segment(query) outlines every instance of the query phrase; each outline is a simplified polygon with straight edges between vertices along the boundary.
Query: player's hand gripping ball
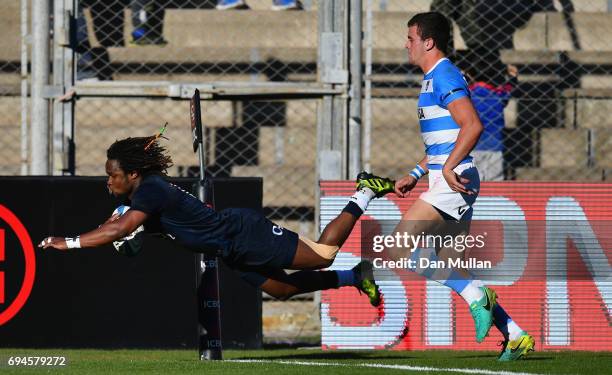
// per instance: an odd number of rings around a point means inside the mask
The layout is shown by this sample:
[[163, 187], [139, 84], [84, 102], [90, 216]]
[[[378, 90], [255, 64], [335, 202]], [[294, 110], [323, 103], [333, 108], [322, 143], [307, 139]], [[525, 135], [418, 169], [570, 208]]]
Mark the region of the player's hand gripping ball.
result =
[[[142, 247], [142, 243], [144, 231], [144, 227], [141, 225], [134, 231], [127, 236], [113, 242], [113, 245], [118, 252], [123, 255], [129, 256], [133, 256], [139, 253]], [[117, 216], [117, 218], [121, 216], [127, 212], [130, 208], [129, 206], [121, 205], [114, 210], [111, 217]]]

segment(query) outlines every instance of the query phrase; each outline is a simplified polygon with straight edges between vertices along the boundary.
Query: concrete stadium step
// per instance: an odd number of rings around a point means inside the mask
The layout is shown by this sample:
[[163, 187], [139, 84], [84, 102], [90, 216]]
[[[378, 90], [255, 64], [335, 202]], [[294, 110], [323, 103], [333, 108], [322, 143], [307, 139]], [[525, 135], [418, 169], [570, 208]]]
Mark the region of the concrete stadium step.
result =
[[596, 166], [607, 168], [612, 168], [612, 128], [594, 128], [590, 130], [591, 134], [590, 135], [591, 143], [594, 150], [594, 156], [593, 161]]
[[[100, 99], [82, 98], [76, 103], [77, 151], [87, 160], [93, 155], [86, 151], [99, 144], [106, 144], [122, 137], [147, 135], [155, 132], [161, 124], [167, 121], [170, 125], [169, 137], [183, 146], [189, 144], [189, 135], [184, 130], [188, 123], [188, 103], [168, 100], [114, 99]], [[275, 126], [271, 117], [270, 124], [262, 113], [251, 114], [261, 117], [258, 142], [259, 162], [261, 166], [283, 165], [288, 166], [308, 166], [314, 168], [316, 147], [316, 100], [286, 102], [285, 126]], [[413, 163], [419, 160], [423, 153], [423, 146], [416, 116], [416, 98], [403, 98], [383, 99], [373, 99], [373, 125], [370, 163], [374, 164]], [[235, 125], [240, 127], [243, 121], [252, 119], [251, 115], [242, 115], [242, 103], [233, 109], [230, 102], [205, 102], [203, 104], [203, 121], [206, 127], [213, 129]], [[0, 104], [0, 124], [13, 125], [20, 124], [20, 97], [0, 97]], [[177, 165], [192, 165], [192, 156], [179, 146], [173, 153]], [[219, 151], [210, 150], [218, 155]]]
[[[296, 48], [317, 47], [317, 13], [313, 11], [287, 12], [280, 17], [278, 13], [269, 11], [225, 12], [221, 14], [214, 10], [167, 9], [165, 23], [165, 36], [171, 45], [190, 47], [291, 47]], [[514, 33], [515, 50], [540, 50], [569, 51], [574, 50], [570, 36], [561, 12], [535, 13], [526, 26]], [[605, 38], [601, 38], [602, 33], [610, 29], [612, 22], [612, 13], [571, 13], [584, 51], [612, 51], [612, 44]], [[373, 12], [374, 44], [375, 48], [400, 48], [404, 46], [406, 21], [415, 13], [401, 11]], [[461, 49], [466, 48], [458, 31], [455, 35], [455, 47]]]
[[[170, 9], [166, 11], [164, 23], [165, 37], [170, 43], [165, 47], [110, 48], [112, 62], [137, 62], [216, 61], [253, 60], [264, 61], [269, 57], [279, 58], [284, 61], [288, 58], [312, 61], [317, 47], [317, 11], [284, 12], [280, 13], [268, 10], [234, 11], [222, 12], [211, 9]], [[526, 26], [514, 33], [515, 50], [529, 50], [570, 51], [574, 50], [563, 16], [560, 12], [535, 13]], [[374, 13], [374, 49], [403, 48], [406, 22], [416, 11], [423, 8], [425, 2], [414, 5], [383, 6], [379, 4], [378, 9], [388, 9]], [[604, 12], [604, 7], [597, 5], [587, 12], [571, 13], [583, 51], [612, 51], [612, 43], [600, 36], [610, 30], [612, 22], [612, 13]], [[0, 32], [4, 35], [0, 43], [0, 61], [20, 61], [20, 33], [19, 0], [5, 0], [0, 8]], [[464, 50], [465, 46], [459, 32], [455, 32], [455, 48]], [[227, 48], [237, 48], [235, 55], [228, 54]], [[127, 22], [124, 33], [129, 34], [129, 26]], [[90, 35], [94, 45], [98, 45], [94, 36]], [[206, 53], [201, 47], [213, 48]], [[286, 48], [293, 49], [289, 51], [280, 51]], [[253, 48], [259, 49], [254, 53]]]
[[[274, 121], [279, 121], [276, 114], [265, 115], [264, 111], [245, 115], [242, 103], [233, 109], [230, 102], [203, 102], [203, 122], [208, 128], [228, 127], [234, 124], [240, 127], [244, 120], [251, 121], [255, 115], [259, 117], [259, 165], [264, 166], [284, 165], [315, 167], [316, 133], [316, 100], [304, 100], [302, 101], [288, 101], [284, 110], [285, 126], [274, 126]], [[91, 135], [101, 131], [124, 136], [146, 135], [157, 130], [162, 123], [168, 121], [171, 127], [169, 135], [173, 141], [180, 140], [181, 144], [188, 144], [188, 133], [182, 131], [188, 120], [188, 103], [169, 100], [111, 99], [98, 99], [82, 98], [77, 103], [76, 110], [77, 132], [89, 129]], [[411, 162], [422, 155], [423, 147], [416, 117], [416, 98], [400, 99], [373, 99], [372, 163], [387, 163], [397, 160], [404, 162]], [[0, 106], [4, 102], [11, 113], [7, 121], [12, 124], [19, 123], [19, 98], [13, 98], [7, 102], [0, 98]], [[87, 142], [89, 135], [77, 136], [77, 143], [82, 144]], [[182, 159], [191, 160], [191, 156], [187, 154], [185, 158], [177, 156], [176, 164], [183, 164]], [[131, 134], [124, 130], [131, 129]]]
[[612, 112], [612, 87], [605, 89], [572, 89], [564, 90], [562, 95], [565, 100], [565, 127], [596, 128], [607, 128], [612, 129], [612, 116], [608, 115]]
[[562, 54], [565, 53], [568, 59], [575, 63], [589, 65], [608, 65], [612, 64], [612, 51], [562, 51], [540, 50], [514, 50], [502, 50], [501, 55], [502, 61], [508, 64], [522, 65], [533, 64], [557, 64], [561, 63]]
[[[87, 163], [92, 159], [104, 163], [104, 148], [117, 139], [130, 136], [142, 136], [155, 133], [160, 125], [167, 121], [170, 125], [168, 136], [172, 139], [169, 147], [177, 165], [193, 165], [193, 156], [184, 150], [190, 141], [189, 134], [186, 130], [188, 122], [188, 103], [169, 100], [113, 99], [100, 99], [82, 98], [76, 104], [77, 160]], [[290, 166], [308, 166], [314, 169], [316, 141], [316, 100], [287, 101], [285, 112], [285, 126], [267, 126], [265, 118], [260, 120], [259, 151], [259, 163], [263, 166], [273, 166], [279, 164]], [[407, 161], [422, 155], [423, 148], [416, 118], [416, 99], [375, 99], [373, 105], [373, 126], [372, 162]], [[235, 108], [228, 102], [205, 102], [203, 104], [205, 126], [213, 129], [231, 126], [233, 120], [239, 128], [241, 123], [242, 104]], [[20, 97], [0, 97], [0, 124], [13, 127], [17, 132], [20, 124]], [[251, 120], [250, 115], [245, 115], [247, 120]], [[236, 115], [231, 112], [238, 111]]]
[[[21, 122], [21, 96], [0, 96], [0, 127], [6, 128], [11, 127], [17, 127]], [[28, 112], [30, 109], [30, 102], [28, 98], [27, 102], [28, 108]]]
[[392, 165], [396, 163], [403, 165], [410, 170], [415, 163], [422, 159], [425, 150], [419, 128], [418, 126], [401, 125], [395, 126], [380, 124], [379, 126], [375, 123], [373, 127], [372, 134], [370, 157], [370, 163], [373, 165]]
[[[417, 116], [418, 89], [382, 89], [380, 90], [373, 90], [372, 109], [372, 121], [375, 126], [388, 126], [395, 127], [400, 124], [407, 129], [418, 129], [419, 123]], [[517, 117], [517, 99], [511, 99], [504, 111], [504, 118], [507, 128], [515, 128]]]
[[[612, 45], [607, 38], [601, 36], [608, 33], [612, 27], [612, 14], [600, 12], [602, 13], [572, 13], [571, 15], [582, 50], [587, 51], [608, 51], [612, 50]], [[548, 38], [544, 47], [552, 50], [567, 51], [575, 50], [566, 22], [561, 13], [545, 13], [547, 25], [546, 29]]]
[[[166, 99], [157, 100], [147, 99], [117, 98], [81, 98], [76, 103], [76, 122], [78, 126], [83, 127], [93, 126], [114, 129], [128, 126], [137, 129], [154, 124], [161, 126], [166, 120], [172, 128], [178, 126], [181, 130], [189, 124], [189, 102]], [[226, 127], [232, 125], [232, 108], [230, 102], [202, 102], [202, 116], [203, 124], [208, 127]]]
[[[230, 63], [252, 63], [280, 61], [305, 64], [317, 62], [317, 50], [313, 47], [305, 47], [297, 48], [289, 46], [244, 46], [238, 45], [230, 47], [218, 46], [187, 46], [181, 45], [181, 40], [178, 36], [178, 41], [169, 41], [168, 45], [162, 47], [158, 46], [144, 46], [114, 47], [108, 48], [110, 63], [130, 64], [147, 63], [200, 63], [204, 62], [213, 64]], [[235, 44], [240, 42], [236, 40]]]
[[584, 89], [612, 89], [612, 77], [608, 75], [598, 75], [592, 74], [590, 75], [585, 75], [580, 78], [580, 87]]
[[[515, 50], [540, 50], [563, 51], [571, 51], [575, 50], [570, 33], [567, 27], [564, 19], [562, 13], [558, 12], [535, 13], [525, 27], [516, 31], [513, 37]], [[612, 14], [605, 12], [585, 12], [583, 13], [570, 13], [583, 51], [612, 51], [612, 44], [605, 39], [600, 36], [611, 28]]]
[[582, 182], [595, 182], [604, 180], [605, 170], [602, 168], [584, 168], [577, 172], [575, 169], [571, 169], [558, 167], [551, 167], [547, 168], [517, 168], [515, 174], [516, 180], [548, 181], [559, 181]]
[[0, 4], [0, 35], [3, 35], [0, 39], [0, 61], [20, 61], [21, 51], [21, 31], [20, 6], [21, 0], [3, 0]]
[[[417, 12], [422, 12], [429, 11], [432, 0], [413, 0], [409, 1], [403, 0], [372, 0], [372, 11], [394, 11]], [[573, 1], [576, 11], [581, 11], [586, 9], [589, 11], [606, 11], [607, 7], [606, 0], [575, 0]], [[245, 0], [251, 9], [260, 10], [270, 9], [271, 0]], [[316, 10], [318, 7], [318, 2], [310, 0], [302, 1], [308, 10]], [[366, 5], [366, 1], [363, 1], [363, 8], [365, 11]], [[583, 7], [588, 4], [588, 7]]]
[[320, 318], [319, 305], [311, 300], [297, 300], [281, 301], [269, 300], [263, 302], [262, 311], [262, 329], [265, 342], [282, 339], [284, 343], [287, 340], [298, 340], [302, 337], [316, 337], [320, 336]]
[[310, 167], [277, 166], [271, 167], [247, 166], [233, 166], [231, 176], [234, 177], [263, 177], [264, 181], [263, 206], [270, 206], [310, 207], [315, 205], [315, 191], [317, 185], [315, 169]]
[[[187, 101], [181, 102], [168, 100], [154, 101], [122, 99], [82, 99], [77, 102], [76, 111], [76, 130], [75, 139], [77, 143], [76, 153], [77, 166], [80, 174], [92, 175], [104, 175], [103, 164], [106, 159], [106, 148], [115, 140], [132, 136], [145, 136], [154, 134], [166, 120], [170, 125], [167, 135], [172, 140], [166, 143], [176, 165], [193, 165], [198, 161], [190, 150], [191, 140], [189, 129], [189, 105]], [[0, 129], [3, 135], [3, 147], [0, 151], [0, 164], [18, 166], [20, 162], [20, 149], [21, 97], [0, 97]], [[202, 108], [206, 111], [205, 124], [210, 127], [223, 126], [231, 126], [231, 105], [227, 102], [204, 103]]]
[[[166, 121], [171, 125], [178, 127], [188, 123], [189, 102], [166, 99], [87, 98], [80, 98], [76, 103], [76, 119], [78, 126], [115, 127], [123, 127], [129, 125], [135, 128], [156, 124], [161, 124]], [[317, 128], [317, 100], [289, 100], [284, 102], [286, 106], [282, 114], [276, 112], [267, 114], [263, 103], [261, 112], [245, 113], [244, 102], [236, 103], [234, 107], [230, 101], [202, 101], [203, 119], [204, 126], [212, 128], [235, 126], [240, 126], [243, 121], [255, 121], [254, 116], [262, 127], [275, 127], [275, 122], [283, 120], [283, 127], [292, 128]], [[404, 98], [372, 98], [372, 120], [375, 128], [389, 126], [393, 128], [400, 126], [410, 132], [418, 128], [418, 120], [416, 114], [417, 97], [408, 97]], [[0, 124], [12, 125], [20, 123], [20, 108], [21, 98], [17, 96], [0, 96]], [[511, 112], [506, 115], [507, 122], [513, 122], [513, 117]], [[589, 120], [580, 118], [578, 125]], [[567, 118], [574, 118], [568, 113]], [[568, 93], [569, 98], [574, 98]]]
[[[108, 49], [111, 62], [117, 64], [139, 64], [144, 63], [167, 64], [196, 64], [204, 62], [208, 64], [261, 64], [260, 73], [248, 73], [245, 68], [245, 74], [201, 74], [202, 78], [195, 74], [174, 74], [158, 73], [137, 74], [115, 73], [113, 76], [115, 80], [169, 80], [192, 81], [237, 80], [246, 81], [251, 80], [266, 81], [265, 68], [278, 61], [295, 64], [316, 64], [317, 58], [317, 51], [315, 47], [295, 48], [266, 48], [254, 47], [250, 48], [194, 47], [187, 48], [169, 45], [165, 47], [148, 46], [125, 48], [112, 47]], [[504, 50], [502, 54], [502, 59], [505, 63], [519, 65], [557, 65], [561, 63], [560, 51], [531, 50]], [[568, 51], [567, 56], [573, 62], [584, 65], [612, 65], [612, 51]], [[406, 51], [399, 45], [395, 48], [376, 48], [372, 50], [373, 64], [404, 64], [408, 63]], [[602, 87], [601, 81], [598, 77], [596, 83], [589, 79], [590, 75], [582, 75], [583, 87]], [[287, 77], [293, 81], [316, 81], [316, 74], [312, 73], [299, 78], [295, 77]], [[387, 81], [391, 75], [383, 73], [377, 73], [379, 80]], [[406, 81], [406, 74], [396, 77], [401, 81]], [[521, 76], [524, 80], [532, 76], [532, 74], [526, 74]], [[555, 72], [551, 71], [549, 80], [554, 77]], [[604, 87], [612, 87], [609, 81]], [[365, 65], [365, 54], [362, 61]]]
[[[402, 0], [374, 0], [372, 6], [373, 10], [382, 11], [399, 11], [422, 12], [429, 11], [432, 0], [414, 0], [410, 1]], [[607, 12], [609, 9], [608, 0], [573, 0], [572, 3], [575, 12]], [[254, 0], [247, 0], [249, 3]], [[260, 2], [265, 0], [255, 0]]]
[[[539, 158], [541, 168], [585, 168], [590, 165], [602, 168], [612, 168], [612, 130], [604, 128], [586, 129], [569, 129], [555, 128], [540, 130]], [[263, 176], [266, 182], [264, 182], [266, 205], [273, 206], [310, 206], [314, 195], [313, 183], [315, 174], [314, 156], [310, 156], [308, 162], [301, 160], [286, 160], [283, 165], [235, 166], [232, 170], [232, 176]], [[375, 174], [396, 179], [404, 175], [423, 155], [423, 147], [417, 133], [411, 137], [405, 129], [399, 128], [395, 131], [386, 131], [373, 138], [374, 151], [382, 149], [384, 153], [372, 152], [371, 169]], [[106, 148], [115, 140], [134, 135], [134, 129], [126, 126], [109, 132], [93, 127], [78, 127], [76, 136], [77, 142], [77, 161], [80, 174], [101, 174], [104, 161]], [[196, 159], [190, 149], [190, 137], [186, 135], [182, 137], [175, 136], [166, 145], [176, 165], [193, 165]], [[7, 138], [13, 139], [11, 152], [6, 152], [3, 165], [19, 165], [19, 126], [3, 127]], [[274, 151], [265, 141], [266, 136], [259, 137], [260, 147], [260, 154]], [[141, 130], [142, 134], [152, 134], [157, 130], [157, 126], [153, 125]], [[301, 154], [314, 155], [314, 143], [311, 150]], [[89, 164], [92, 168], [82, 169]], [[285, 179], [287, 175], [296, 177]], [[412, 140], [414, 147], [409, 147]]]
[[[416, 115], [416, 98], [401, 98], [385, 99], [373, 99], [373, 121], [371, 155], [371, 164], [388, 164], [399, 160], [403, 163], [417, 161], [422, 157], [424, 150]], [[287, 107], [288, 125], [283, 127], [265, 126], [260, 127], [259, 146], [259, 166], [287, 165], [315, 167], [316, 159], [316, 102], [312, 101], [290, 102]], [[296, 119], [301, 117], [302, 121]]]
[[588, 130], [582, 129], [567, 129], [552, 128], [548, 129], [542, 129], [539, 131], [540, 141], [539, 147], [540, 151], [539, 157], [540, 161], [539, 166], [543, 168], [554, 167], [587, 167], [589, 157], [588, 153], [589, 149]]
[[[0, 73], [0, 96], [20, 96], [21, 92], [21, 76], [17, 73]], [[30, 89], [29, 80], [28, 81], [28, 89]]]
[[[0, 147], [0, 175], [19, 175], [21, 168], [21, 136], [20, 97], [0, 97], [0, 131], [2, 135], [2, 147]], [[28, 124], [27, 137], [30, 138]]]
[[283, 47], [301, 48], [316, 46], [318, 37], [317, 32], [317, 13], [312, 11], [290, 12], [279, 13], [270, 11], [260, 11], [254, 10], [246, 12], [235, 11], [223, 12], [211, 10], [169, 9], [168, 8], [164, 22], [164, 35], [170, 45], [175, 45], [183, 47], [264, 47], [268, 48]]
[[21, 161], [21, 130], [20, 123], [16, 122], [15, 124], [10, 124], [0, 123], [0, 131], [2, 135], [2, 146], [0, 149], [0, 175], [13, 175], [19, 173]]
[[261, 127], [259, 135], [258, 165], [263, 166], [288, 165], [289, 166], [306, 166], [314, 168], [316, 161], [316, 146], [317, 140], [316, 127], [307, 128], [301, 127]]
[[[217, 74], [211, 73], [162, 73], [149, 73], [145, 74], [134, 72], [136, 73], [130, 73], [118, 72], [113, 74], [113, 79], [119, 81], [169, 81], [185, 83], [201, 83], [223, 81], [235, 82], [236, 81], [265, 82], [269, 81], [265, 75], [256, 73], [252, 74], [248, 73], [221, 73]], [[316, 75], [315, 77], [309, 81], [316, 81]]]
[[[560, 64], [562, 61], [562, 53], [565, 53], [569, 60], [579, 64], [592, 65], [608, 65], [612, 64], [612, 51], [567, 51], [545, 50], [525, 50], [514, 49], [510, 50], [502, 50], [501, 55], [502, 61], [507, 64], [524, 65], [536, 64], [540, 65], [549, 65]], [[373, 62], [380, 64], [404, 64], [408, 62], [407, 53], [401, 46], [382, 48], [375, 45], [372, 51]], [[466, 48], [457, 48], [460, 52]], [[612, 26], [609, 27], [612, 31]]]
[[[167, 121], [170, 125], [181, 127], [189, 123], [189, 102], [166, 99], [95, 98], [81, 98], [76, 103], [76, 118], [78, 126], [86, 126], [123, 127], [128, 125], [136, 128], [153, 124], [162, 124]], [[231, 101], [202, 101], [202, 116], [203, 126], [211, 128], [240, 126], [243, 121], [254, 121], [254, 117], [258, 117], [258, 122], [263, 126], [267, 126], [267, 120], [273, 121], [280, 116], [284, 119], [284, 125], [288, 127], [307, 127], [316, 126], [316, 100], [295, 100], [286, 102], [284, 114], [274, 113], [266, 114], [264, 108], [261, 112], [247, 113], [243, 110], [245, 102], [238, 103], [235, 108]], [[9, 123], [15, 123], [14, 119], [19, 115], [19, 97], [0, 97], [0, 108], [5, 108], [11, 112], [10, 120], [6, 120]], [[2, 117], [0, 123], [6, 121]]]
[[[265, 48], [317, 48], [318, 39], [317, 30], [317, 12], [309, 11], [277, 13], [268, 11], [230, 12], [220, 13], [214, 10], [167, 9], [164, 27], [165, 38], [169, 41], [169, 46], [184, 47]], [[405, 42], [405, 33], [406, 23], [415, 12], [399, 11], [401, 12], [373, 12], [373, 45], [377, 48], [398, 48], [402, 49]], [[464, 45], [457, 30], [455, 43], [458, 48]]]
[[[413, 0], [409, 1], [403, 0], [375, 0], [371, 2], [373, 11], [400, 11], [421, 12], [428, 11], [430, 8], [431, 0]], [[272, 0], [245, 0], [249, 7], [256, 10], [265, 10], [269, 9], [272, 2]], [[318, 1], [308, 0], [301, 2], [305, 5], [306, 9], [315, 10], [318, 8]], [[363, 3], [363, 9], [366, 9], [366, 0]], [[603, 0], [597, 0], [596, 2], [606, 2]], [[579, 3], [586, 0], [578, 0]]]
[[[109, 48], [110, 60], [118, 63], [197, 61], [218, 62], [239, 61], [246, 62], [275, 60], [302, 62], [315, 62], [317, 54], [316, 12], [287, 12], [280, 18], [276, 12], [262, 11], [240, 12], [218, 12], [214, 10], [184, 10], [168, 9], [165, 23], [168, 45], [164, 47]], [[599, 64], [610, 62], [610, 55], [602, 52], [612, 51], [612, 44], [602, 40], [593, 29], [608, 30], [612, 16], [607, 13], [573, 13], [583, 50], [574, 52], [570, 37], [560, 13], [536, 13], [526, 26], [515, 34], [515, 56], [508, 56], [506, 61], [516, 63], [523, 61], [538, 63], [558, 61], [557, 51], [569, 51], [570, 58], [575, 62]], [[406, 63], [406, 54], [403, 50], [405, 23], [413, 13], [407, 12], [374, 12], [373, 60], [378, 63]], [[457, 28], [455, 34], [455, 49], [465, 49], [465, 45]], [[273, 31], [288, 28], [291, 32], [280, 34]], [[534, 52], [536, 56], [520, 54], [527, 51]], [[193, 27], [202, 29], [194, 33], [188, 32]], [[259, 21], [253, 25], [253, 17]]]
[[551, 128], [540, 130], [540, 167], [546, 168], [551, 167], [587, 167], [591, 165], [608, 168], [612, 167], [612, 128], [568, 129]]
[[[264, 71], [257, 73], [248, 73], [190, 74], [162, 73], [156, 74], [120, 73], [114, 73], [112, 78], [116, 81], [160, 81], [193, 82], [237, 81], [246, 82], [270, 82]], [[372, 90], [372, 97], [406, 97], [413, 96], [407, 93], [412, 88], [401, 87], [407, 83], [419, 82], [423, 75], [409, 74], [380, 73], [372, 74], [371, 78], [374, 86]], [[599, 74], [586, 74], [579, 76], [580, 88], [587, 89], [607, 89], [612, 88], [612, 76]], [[547, 81], [552, 82], [559, 79], [552, 67], [549, 74], [522, 74], [519, 79], [521, 83], [528, 82], [538, 82]], [[0, 94], [7, 95], [19, 95], [20, 90], [19, 81], [19, 76], [7, 77], [7, 86], [0, 84]], [[285, 81], [294, 82], [316, 82], [317, 77], [315, 73], [288, 73]], [[517, 62], [524, 65], [545, 63], [537, 60], [537, 55], [532, 61]], [[401, 88], [383, 87], [390, 83], [397, 83]], [[612, 54], [610, 54], [610, 62], [604, 65], [612, 65]]]

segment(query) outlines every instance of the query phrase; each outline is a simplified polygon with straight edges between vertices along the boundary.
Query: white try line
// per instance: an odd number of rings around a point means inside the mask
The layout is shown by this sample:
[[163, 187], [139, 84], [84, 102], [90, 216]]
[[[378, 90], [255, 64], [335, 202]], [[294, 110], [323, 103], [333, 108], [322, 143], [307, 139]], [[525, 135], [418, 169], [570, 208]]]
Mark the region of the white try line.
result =
[[225, 362], [246, 363], [284, 364], [310, 366], [360, 367], [367, 368], [372, 368], [393, 369], [419, 372], [424, 371], [434, 371], [460, 373], [490, 375], [540, 375], [540, 374], [520, 372], [502, 371], [497, 371], [484, 369], [468, 368], [442, 368], [418, 366], [382, 364], [362, 363], [349, 364], [333, 362], [320, 362], [298, 361], [272, 360], [246, 359], [238, 360], [225, 360]]

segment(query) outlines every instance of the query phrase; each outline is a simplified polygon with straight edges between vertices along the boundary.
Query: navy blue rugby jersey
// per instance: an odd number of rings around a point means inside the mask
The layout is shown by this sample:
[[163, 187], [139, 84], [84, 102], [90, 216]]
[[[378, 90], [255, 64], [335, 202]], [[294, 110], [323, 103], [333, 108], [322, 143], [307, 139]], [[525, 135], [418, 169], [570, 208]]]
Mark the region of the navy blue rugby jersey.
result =
[[183, 246], [195, 251], [202, 252], [208, 250], [222, 250], [225, 257], [231, 250], [234, 236], [241, 231], [242, 222], [239, 216], [230, 210], [218, 212], [206, 206], [197, 198], [188, 192], [169, 182], [159, 175], [150, 175], [144, 177], [131, 200], [131, 209], [144, 212], [149, 216], [144, 224], [145, 232], [165, 234]]

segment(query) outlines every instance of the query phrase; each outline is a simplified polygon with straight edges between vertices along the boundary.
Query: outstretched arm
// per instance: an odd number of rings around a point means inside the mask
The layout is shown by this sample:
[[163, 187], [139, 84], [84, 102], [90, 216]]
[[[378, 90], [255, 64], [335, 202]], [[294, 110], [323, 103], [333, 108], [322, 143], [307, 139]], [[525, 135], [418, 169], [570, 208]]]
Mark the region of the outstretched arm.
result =
[[[147, 218], [147, 214], [141, 211], [135, 210], [130, 210], [116, 220], [112, 221], [108, 221], [99, 227], [78, 237], [78, 246], [71, 247], [95, 247], [110, 243], [126, 236], [131, 233], [144, 223]], [[50, 247], [62, 250], [65, 250], [69, 248], [65, 237], [46, 237], [38, 246], [46, 249]], [[73, 239], [68, 241], [74, 244], [77, 239]]]

